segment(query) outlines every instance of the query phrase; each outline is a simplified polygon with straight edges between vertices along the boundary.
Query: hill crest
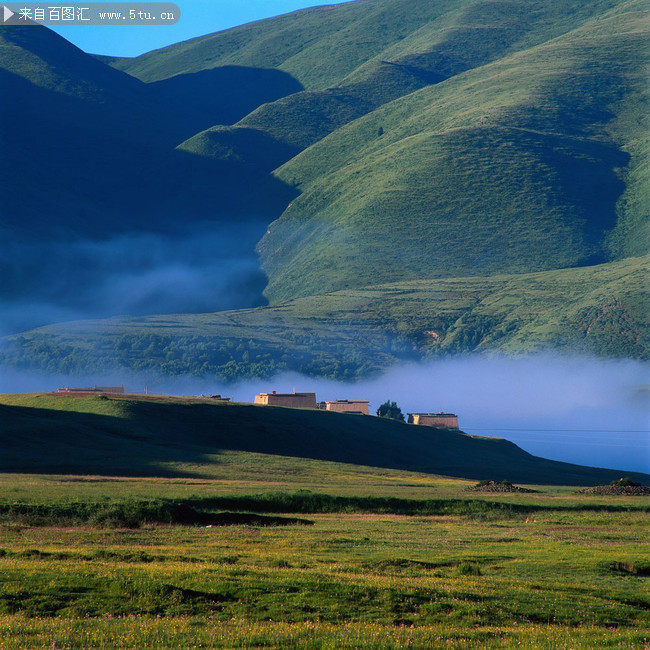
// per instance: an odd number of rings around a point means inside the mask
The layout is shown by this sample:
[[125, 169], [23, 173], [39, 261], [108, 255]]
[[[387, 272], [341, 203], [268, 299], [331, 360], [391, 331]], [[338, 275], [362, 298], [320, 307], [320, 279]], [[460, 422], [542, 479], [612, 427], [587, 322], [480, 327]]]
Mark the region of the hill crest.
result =
[[[269, 407], [160, 397], [120, 396], [65, 396], [48, 394], [0, 395], [0, 407], [3, 416], [0, 424], [1, 466], [4, 472], [111, 474], [123, 475], [175, 475], [174, 464], [215, 462], [209, 456], [224, 449], [413, 471], [465, 478], [483, 478], [487, 475], [526, 483], [568, 485], [587, 485], [620, 478], [620, 471], [597, 469], [542, 459], [531, 455], [506, 440], [475, 437], [459, 432], [396, 422], [383, 418], [277, 407]], [[650, 476], [636, 473], [631, 478], [648, 482]]]

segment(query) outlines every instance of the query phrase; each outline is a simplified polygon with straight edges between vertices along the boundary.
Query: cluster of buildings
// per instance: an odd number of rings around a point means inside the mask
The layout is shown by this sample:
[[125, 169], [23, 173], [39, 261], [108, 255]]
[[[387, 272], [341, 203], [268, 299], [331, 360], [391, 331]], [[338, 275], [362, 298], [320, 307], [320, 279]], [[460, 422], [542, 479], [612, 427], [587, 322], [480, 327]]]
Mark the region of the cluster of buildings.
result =
[[[254, 403], [260, 405], [324, 410], [350, 414], [369, 415], [369, 400], [343, 399], [317, 402], [315, 392], [302, 392], [280, 393], [273, 391], [269, 393], [261, 393], [255, 396]], [[440, 413], [408, 413], [407, 423], [449, 429], [459, 429], [458, 418], [455, 414], [439, 412]], [[125, 393], [124, 386], [69, 387], [59, 388], [57, 392], [62, 393]], [[219, 401], [230, 401], [230, 398], [216, 394], [208, 396], [212, 399]]]
[[[291, 407], [296, 408], [316, 409], [354, 414], [369, 415], [369, 400], [353, 400], [349, 399], [317, 402], [315, 392], [305, 392], [279, 393], [273, 390], [269, 393], [261, 393], [255, 396], [254, 403], [259, 405]], [[459, 428], [457, 415], [449, 413], [438, 412], [440, 413], [409, 413], [407, 421], [410, 424], [430, 426], [439, 428], [454, 429]]]
[[303, 393], [279, 393], [273, 391], [269, 393], [261, 393], [255, 396], [254, 404], [273, 406], [282, 406], [298, 408], [316, 409], [365, 415], [369, 414], [368, 406], [369, 400], [343, 400], [325, 401], [317, 402], [315, 393], [311, 392]]

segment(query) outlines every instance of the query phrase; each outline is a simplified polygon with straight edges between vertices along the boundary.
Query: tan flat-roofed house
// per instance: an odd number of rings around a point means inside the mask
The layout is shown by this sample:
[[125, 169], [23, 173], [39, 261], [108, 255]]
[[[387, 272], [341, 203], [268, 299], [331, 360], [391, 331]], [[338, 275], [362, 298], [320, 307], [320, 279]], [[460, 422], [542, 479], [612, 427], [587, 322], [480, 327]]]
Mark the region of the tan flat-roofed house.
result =
[[435, 414], [429, 413], [408, 413], [408, 423], [410, 424], [430, 426], [438, 428], [457, 429], [459, 428], [457, 415], [453, 414], [440, 412]]
[[316, 409], [317, 408], [316, 399], [316, 394], [312, 392], [304, 393], [299, 393], [295, 392], [289, 393], [279, 393], [273, 391], [269, 393], [261, 393], [255, 396], [254, 403], [261, 405]]
[[369, 415], [369, 410], [368, 408], [369, 400], [334, 400], [334, 401], [325, 401], [325, 410], [339, 412]]

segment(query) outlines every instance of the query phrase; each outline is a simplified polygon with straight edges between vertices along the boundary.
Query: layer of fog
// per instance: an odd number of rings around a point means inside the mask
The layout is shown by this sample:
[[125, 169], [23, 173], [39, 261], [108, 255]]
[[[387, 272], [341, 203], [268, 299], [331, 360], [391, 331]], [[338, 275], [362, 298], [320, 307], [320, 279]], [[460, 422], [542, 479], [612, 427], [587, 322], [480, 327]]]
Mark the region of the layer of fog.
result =
[[277, 377], [273, 380], [249, 382], [225, 391], [237, 400], [251, 401], [255, 393], [263, 390], [292, 391], [316, 391], [318, 399], [369, 399], [372, 414], [386, 400], [396, 401], [403, 413], [444, 411], [458, 414], [461, 430], [471, 434], [507, 438], [534, 455], [578, 464], [632, 471], [650, 472], [650, 364], [635, 361], [601, 360], [586, 358], [563, 358], [537, 355], [520, 359], [473, 357], [449, 359], [426, 364], [408, 364], [391, 369], [378, 378], [353, 385], [289, 375]]
[[315, 391], [318, 400], [347, 399], [368, 399], [372, 413], [386, 400], [396, 401], [403, 412], [452, 412], [458, 414], [461, 429], [471, 434], [501, 437], [511, 440], [530, 453], [547, 458], [586, 465], [631, 471], [650, 472], [650, 427], [649, 390], [650, 364], [631, 360], [600, 360], [581, 357], [565, 358], [537, 355], [519, 359], [475, 357], [454, 358], [423, 364], [408, 364], [390, 369], [379, 377], [352, 384], [290, 374], [226, 385], [208, 378], [182, 377], [176, 378], [129, 374], [119, 371], [110, 375], [72, 378], [7, 371], [0, 374], [0, 392], [52, 391], [60, 386], [99, 385], [125, 385], [126, 391], [182, 395], [221, 394], [243, 402], [252, 402], [258, 392]]
[[198, 313], [257, 306], [265, 302], [262, 295], [266, 282], [253, 248], [261, 234], [256, 227], [233, 227], [230, 232], [197, 226], [190, 235], [179, 235], [144, 233], [125, 235], [102, 241], [78, 240], [61, 242], [4, 244], [0, 265], [3, 281], [0, 291], [0, 337], [47, 324], [73, 320], [92, 319], [126, 314], [137, 315], [156, 313]]

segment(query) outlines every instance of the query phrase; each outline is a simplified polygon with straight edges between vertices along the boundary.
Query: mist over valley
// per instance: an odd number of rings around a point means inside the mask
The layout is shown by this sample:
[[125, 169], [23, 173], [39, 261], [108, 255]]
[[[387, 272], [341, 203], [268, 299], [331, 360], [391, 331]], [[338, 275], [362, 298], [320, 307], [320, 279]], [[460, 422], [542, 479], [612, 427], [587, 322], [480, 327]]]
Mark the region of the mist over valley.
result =
[[[396, 401], [404, 414], [443, 411], [458, 414], [460, 430], [472, 435], [504, 438], [536, 456], [595, 467], [650, 473], [648, 363], [631, 360], [607, 360], [585, 357], [564, 358], [556, 355], [532, 355], [516, 359], [493, 355], [460, 357], [419, 364], [407, 363], [392, 367], [377, 377], [353, 382], [343, 382], [291, 373], [224, 384], [209, 377], [184, 376], [170, 377], [154, 372], [134, 373], [122, 368], [109, 373], [67, 376], [3, 369], [0, 385], [0, 393], [30, 392], [50, 392], [68, 386], [124, 386], [127, 393], [191, 396], [220, 394], [237, 402], [252, 403], [255, 395], [264, 392], [315, 392], [318, 401], [341, 399], [368, 399], [371, 416], [385, 400]], [[436, 435], [423, 430], [421, 435]]]

